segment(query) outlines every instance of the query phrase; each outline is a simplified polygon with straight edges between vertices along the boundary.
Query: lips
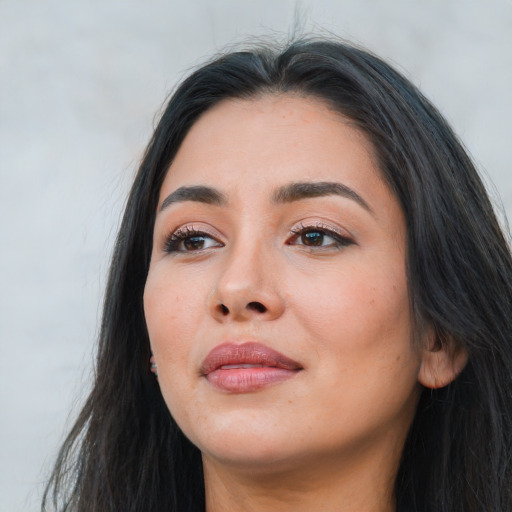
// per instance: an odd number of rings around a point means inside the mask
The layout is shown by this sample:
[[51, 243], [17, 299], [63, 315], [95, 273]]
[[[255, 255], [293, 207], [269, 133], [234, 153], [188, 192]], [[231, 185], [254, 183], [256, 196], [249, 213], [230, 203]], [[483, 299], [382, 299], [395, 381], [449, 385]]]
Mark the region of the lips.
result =
[[203, 376], [216, 388], [225, 391], [235, 393], [243, 393], [255, 391], [265, 387], [273, 385], [293, 377], [302, 369], [301, 365], [297, 362], [263, 344], [254, 342], [242, 343], [244, 344], [225, 343], [214, 348], [204, 360], [200, 368]]

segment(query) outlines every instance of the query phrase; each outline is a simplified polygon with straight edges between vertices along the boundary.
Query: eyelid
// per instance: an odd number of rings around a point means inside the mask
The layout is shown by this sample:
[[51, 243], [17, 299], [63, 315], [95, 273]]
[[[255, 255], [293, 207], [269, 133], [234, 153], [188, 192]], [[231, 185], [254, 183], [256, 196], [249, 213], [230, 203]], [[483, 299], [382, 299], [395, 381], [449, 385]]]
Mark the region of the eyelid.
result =
[[[161, 251], [168, 254], [179, 252], [185, 253], [189, 251], [180, 251], [171, 249], [172, 244], [177, 244], [190, 237], [198, 236], [203, 236], [206, 238], [211, 238], [223, 246], [222, 235], [216, 230], [207, 225], [199, 223], [190, 223], [181, 225], [167, 232], [161, 243]], [[195, 252], [191, 251], [189, 252], [192, 254]]]
[[354, 235], [349, 231], [347, 229], [340, 226], [337, 223], [320, 218], [310, 219], [302, 220], [296, 223], [291, 227], [290, 232], [297, 232], [303, 230], [313, 229], [317, 229], [333, 233], [341, 237], [345, 238], [354, 239]]
[[[352, 245], [357, 245], [353, 235], [345, 229], [331, 223], [328, 223], [324, 220], [311, 220], [309, 221], [302, 221], [292, 227], [289, 231], [293, 234], [292, 236], [295, 240], [305, 233], [317, 230], [317, 231], [322, 232], [333, 239], [337, 242], [336, 247]], [[317, 246], [316, 248], [313, 246], [306, 246], [316, 250], [332, 248], [332, 244], [331, 246]], [[289, 243], [289, 238], [286, 245], [294, 245], [301, 246], [306, 244], [301, 244]]]

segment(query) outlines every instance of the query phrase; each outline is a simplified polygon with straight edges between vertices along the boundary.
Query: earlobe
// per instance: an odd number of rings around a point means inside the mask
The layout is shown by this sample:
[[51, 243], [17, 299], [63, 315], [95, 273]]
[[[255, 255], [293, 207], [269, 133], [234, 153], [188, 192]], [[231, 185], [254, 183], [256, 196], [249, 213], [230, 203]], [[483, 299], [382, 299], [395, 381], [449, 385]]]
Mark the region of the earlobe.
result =
[[418, 381], [424, 386], [431, 389], [436, 389], [441, 388], [451, 383], [460, 373], [464, 368], [468, 360], [468, 353], [463, 347], [455, 346], [451, 340], [440, 344], [437, 340], [424, 349], [422, 356], [421, 364], [418, 376]]

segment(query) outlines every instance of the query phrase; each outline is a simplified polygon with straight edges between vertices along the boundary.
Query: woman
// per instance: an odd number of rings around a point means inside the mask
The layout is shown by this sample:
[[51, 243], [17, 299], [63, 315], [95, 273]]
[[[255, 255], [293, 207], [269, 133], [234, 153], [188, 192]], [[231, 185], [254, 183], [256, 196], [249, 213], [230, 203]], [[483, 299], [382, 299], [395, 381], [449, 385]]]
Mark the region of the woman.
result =
[[94, 389], [62, 449], [44, 500], [59, 510], [148, 511], [293, 510], [503, 512], [512, 510], [511, 482], [512, 274], [511, 254], [483, 186], [466, 152], [438, 112], [408, 81], [375, 56], [340, 42], [302, 39], [282, 49], [263, 47], [223, 55], [191, 74], [173, 95], [148, 147], [131, 192], [117, 242], [106, 294]]

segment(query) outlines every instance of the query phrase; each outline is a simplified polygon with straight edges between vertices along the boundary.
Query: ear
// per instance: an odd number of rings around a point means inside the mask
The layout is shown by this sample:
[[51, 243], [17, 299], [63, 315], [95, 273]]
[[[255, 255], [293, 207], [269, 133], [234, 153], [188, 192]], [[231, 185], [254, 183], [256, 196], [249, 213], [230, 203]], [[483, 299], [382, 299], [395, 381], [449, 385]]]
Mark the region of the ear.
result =
[[441, 341], [434, 331], [428, 336], [430, 339], [423, 350], [421, 364], [418, 376], [418, 381], [424, 386], [431, 389], [441, 388], [451, 383], [459, 374], [464, 368], [468, 359], [468, 354], [465, 348], [459, 346], [451, 339], [445, 339]]

